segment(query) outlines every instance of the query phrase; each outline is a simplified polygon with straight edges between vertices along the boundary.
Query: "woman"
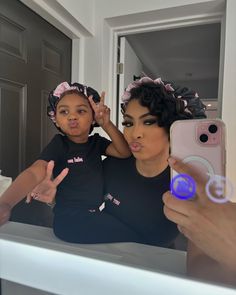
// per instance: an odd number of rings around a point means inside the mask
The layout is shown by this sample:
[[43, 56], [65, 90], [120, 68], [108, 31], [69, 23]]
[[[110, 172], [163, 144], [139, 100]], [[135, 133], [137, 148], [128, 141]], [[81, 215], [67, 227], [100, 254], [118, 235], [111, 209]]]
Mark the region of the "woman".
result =
[[[68, 234], [62, 238], [68, 242], [89, 243], [130, 241], [167, 247], [171, 245], [178, 234], [175, 224], [166, 219], [163, 212], [162, 194], [169, 189], [170, 173], [167, 160], [169, 155], [169, 130], [172, 123], [176, 120], [197, 117], [204, 117], [204, 106], [200, 101], [195, 93], [186, 88], [174, 88], [169, 84], [165, 84], [159, 79], [154, 80], [145, 77], [128, 86], [123, 97], [124, 127], [124, 136], [130, 147], [133, 156], [127, 159], [108, 158], [104, 161], [105, 191], [106, 206], [102, 211], [91, 212], [91, 222], [84, 225], [75, 220], [75, 227], [70, 227], [65, 223], [61, 225], [63, 232]], [[53, 191], [54, 184], [47, 179]], [[56, 232], [57, 236], [61, 238], [60, 232]], [[39, 200], [43, 200], [41, 196], [37, 195]]]
[[168, 223], [163, 213], [162, 194], [169, 189], [170, 177], [170, 172], [167, 160], [169, 156], [169, 134], [170, 126], [175, 120], [192, 118], [191, 114], [185, 111], [184, 102], [173, 97], [173, 90], [170, 85], [164, 85], [161, 80], [152, 81], [146, 77], [129, 85], [123, 97], [124, 132], [124, 136], [130, 147], [133, 157], [120, 161], [117, 159], [109, 157], [104, 162], [106, 202], [105, 211], [122, 221], [141, 235], [148, 244], [163, 246], [171, 246], [178, 233], [174, 224]]

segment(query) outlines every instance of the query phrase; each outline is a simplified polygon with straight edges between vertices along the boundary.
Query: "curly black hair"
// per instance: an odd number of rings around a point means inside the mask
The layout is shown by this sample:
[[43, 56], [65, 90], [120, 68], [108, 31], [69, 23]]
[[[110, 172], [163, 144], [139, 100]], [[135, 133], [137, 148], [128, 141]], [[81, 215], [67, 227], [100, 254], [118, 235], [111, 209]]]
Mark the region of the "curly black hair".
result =
[[151, 115], [157, 116], [157, 125], [164, 128], [168, 135], [170, 131], [170, 127], [173, 122], [177, 120], [192, 119], [193, 115], [189, 112], [185, 110], [185, 102], [181, 99], [175, 98], [171, 91], [167, 91], [163, 84], [146, 83], [132, 88], [130, 91], [130, 97], [128, 101], [122, 105], [122, 112], [125, 113], [126, 108], [130, 101], [134, 100], [138, 100], [141, 105], [148, 108]]

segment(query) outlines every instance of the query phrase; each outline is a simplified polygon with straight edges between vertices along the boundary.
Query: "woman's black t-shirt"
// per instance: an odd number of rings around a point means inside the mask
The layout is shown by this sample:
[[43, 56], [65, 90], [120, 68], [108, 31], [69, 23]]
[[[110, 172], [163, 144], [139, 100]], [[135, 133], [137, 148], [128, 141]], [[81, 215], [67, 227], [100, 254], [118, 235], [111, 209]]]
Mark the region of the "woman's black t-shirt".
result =
[[167, 219], [163, 212], [163, 205], [162, 197], [163, 193], [169, 190], [170, 182], [170, 170], [168, 166], [160, 175], [153, 177], [145, 177], [139, 174], [136, 168], [135, 162], [135, 158], [131, 157], [127, 159], [119, 159], [108, 157], [103, 162], [105, 185], [105, 198], [106, 202], [105, 211], [120, 220], [141, 235], [146, 243], [154, 245], [165, 246], [170, 244], [178, 235], [178, 231], [176, 225]]

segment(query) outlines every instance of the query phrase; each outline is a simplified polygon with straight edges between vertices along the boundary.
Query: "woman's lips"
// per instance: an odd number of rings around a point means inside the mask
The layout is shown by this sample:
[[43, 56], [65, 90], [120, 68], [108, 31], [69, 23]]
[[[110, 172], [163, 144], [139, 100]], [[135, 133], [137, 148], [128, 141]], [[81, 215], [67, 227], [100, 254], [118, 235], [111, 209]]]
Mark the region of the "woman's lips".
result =
[[129, 144], [129, 146], [132, 152], [138, 152], [142, 149], [142, 145], [140, 143], [136, 142], [133, 142]]

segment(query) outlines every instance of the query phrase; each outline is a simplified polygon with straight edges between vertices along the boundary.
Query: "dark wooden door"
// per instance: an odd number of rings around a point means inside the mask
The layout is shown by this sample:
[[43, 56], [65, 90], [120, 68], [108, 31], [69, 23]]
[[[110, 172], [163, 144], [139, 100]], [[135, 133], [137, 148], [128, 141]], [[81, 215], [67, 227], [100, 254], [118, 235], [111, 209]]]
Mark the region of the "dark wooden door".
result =
[[[0, 167], [3, 175], [10, 176], [14, 178], [24, 169], [36, 160], [41, 150], [47, 143], [56, 131], [48, 119], [46, 115], [47, 96], [50, 90], [54, 88], [60, 81], [70, 80], [71, 74], [71, 55], [72, 41], [61, 32], [17, 0], [0, 0]], [[13, 210], [12, 219], [16, 221], [48, 226], [51, 225], [51, 209], [47, 206], [34, 201], [31, 205], [27, 205], [22, 202]]]

